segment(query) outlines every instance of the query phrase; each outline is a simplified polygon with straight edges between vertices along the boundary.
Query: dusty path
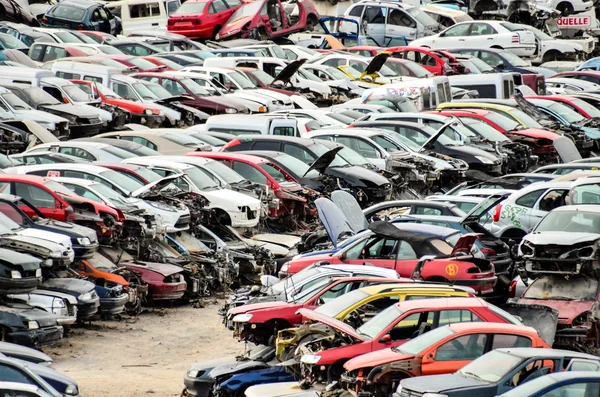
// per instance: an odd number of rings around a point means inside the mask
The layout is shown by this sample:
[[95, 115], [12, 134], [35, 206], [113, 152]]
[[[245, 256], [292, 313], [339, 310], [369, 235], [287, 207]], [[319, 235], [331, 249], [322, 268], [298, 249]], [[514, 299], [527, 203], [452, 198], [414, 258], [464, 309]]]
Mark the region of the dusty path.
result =
[[73, 329], [70, 336], [57, 346], [44, 351], [55, 359], [54, 367], [78, 381], [82, 397], [99, 397], [178, 396], [183, 388], [183, 375], [189, 364], [196, 361], [236, 355], [243, 351], [244, 345], [235, 341], [221, 323], [217, 312], [218, 304], [213, 303], [203, 308], [194, 308], [190, 306], [161, 309], [155, 309], [150, 313], [144, 313], [133, 324], [126, 321], [97, 321], [83, 329]]

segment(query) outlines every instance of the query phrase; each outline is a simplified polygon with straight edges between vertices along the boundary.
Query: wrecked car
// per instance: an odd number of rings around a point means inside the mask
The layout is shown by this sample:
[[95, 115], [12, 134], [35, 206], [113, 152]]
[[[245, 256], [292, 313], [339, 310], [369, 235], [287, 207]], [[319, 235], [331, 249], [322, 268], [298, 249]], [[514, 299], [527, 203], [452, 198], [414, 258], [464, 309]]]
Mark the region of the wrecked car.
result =
[[62, 338], [63, 334], [63, 327], [58, 325], [56, 316], [23, 303], [16, 302], [4, 299], [0, 306], [0, 331], [2, 335], [2, 340], [11, 342], [26, 346], [37, 347], [50, 344]]
[[11, 294], [28, 293], [32, 291], [41, 284], [42, 280], [41, 260], [36, 257], [11, 250], [10, 249], [0, 248], [0, 289], [6, 294]]
[[95, 291], [95, 285], [89, 281], [73, 278], [52, 278], [43, 282], [39, 289], [64, 293], [72, 296], [77, 299], [77, 321], [83, 321], [89, 319], [97, 313], [100, 305], [99, 297]]
[[55, 291], [38, 289], [34, 291], [24, 294], [20, 294], [8, 295], [9, 298], [29, 305], [55, 315], [57, 320], [58, 325], [70, 325], [75, 323], [77, 319], [77, 299], [71, 295]]

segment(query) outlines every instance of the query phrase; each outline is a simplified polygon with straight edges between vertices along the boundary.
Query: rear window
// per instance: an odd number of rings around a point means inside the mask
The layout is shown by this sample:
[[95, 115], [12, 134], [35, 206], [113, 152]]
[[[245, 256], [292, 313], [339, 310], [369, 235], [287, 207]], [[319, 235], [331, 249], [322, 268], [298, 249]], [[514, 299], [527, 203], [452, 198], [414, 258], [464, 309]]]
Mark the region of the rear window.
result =
[[173, 15], [196, 14], [201, 14], [204, 12], [207, 3], [203, 2], [191, 2], [190, 1], [183, 3], [173, 14]]
[[512, 32], [517, 31], [522, 31], [526, 30], [525, 28], [515, 24], [507, 22], [504, 22], [500, 23], [501, 26]]
[[85, 9], [78, 8], [66, 5], [59, 5], [49, 12], [49, 15], [56, 18], [71, 20], [76, 21], [80, 21], [84, 18], [86, 11]]

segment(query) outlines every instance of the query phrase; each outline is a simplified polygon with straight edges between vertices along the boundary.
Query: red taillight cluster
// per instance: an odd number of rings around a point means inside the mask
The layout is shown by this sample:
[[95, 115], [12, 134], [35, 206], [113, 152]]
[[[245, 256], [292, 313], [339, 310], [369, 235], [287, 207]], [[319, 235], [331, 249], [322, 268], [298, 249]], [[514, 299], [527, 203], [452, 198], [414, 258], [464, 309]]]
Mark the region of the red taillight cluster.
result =
[[514, 298], [516, 297], [516, 293], [517, 281], [516, 279], [512, 281], [509, 287], [508, 293], [508, 297], [510, 298]]
[[497, 255], [496, 251], [490, 248], [482, 248], [481, 251], [486, 257], [492, 257]]
[[43, 23], [47, 24], [48, 22], [48, 21], [45, 15], [44, 17], [43, 15], [42, 19], [42, 23]]
[[520, 37], [518, 34], [514, 34], [516, 35], [512, 35], [511, 40], [512, 43], [519, 43]]
[[175, 23], [173, 19], [168, 19], [167, 25], [170, 26], [174, 25]]
[[493, 218], [494, 223], [495, 222], [499, 222], [501, 214], [502, 208], [502, 204], [500, 204], [496, 206]]
[[83, 24], [79, 24], [76, 28], [76, 30], [85, 30], [85, 26]]

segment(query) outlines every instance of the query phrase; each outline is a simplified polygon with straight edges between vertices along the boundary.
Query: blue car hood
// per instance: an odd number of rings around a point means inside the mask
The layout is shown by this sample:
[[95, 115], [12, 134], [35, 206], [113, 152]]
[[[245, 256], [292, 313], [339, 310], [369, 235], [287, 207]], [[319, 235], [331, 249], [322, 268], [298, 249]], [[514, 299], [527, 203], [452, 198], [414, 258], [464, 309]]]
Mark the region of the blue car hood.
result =
[[335, 249], [337, 246], [339, 237], [348, 234], [354, 234], [355, 232], [350, 225], [346, 217], [340, 208], [330, 200], [326, 198], [318, 198], [315, 202], [319, 217]]

